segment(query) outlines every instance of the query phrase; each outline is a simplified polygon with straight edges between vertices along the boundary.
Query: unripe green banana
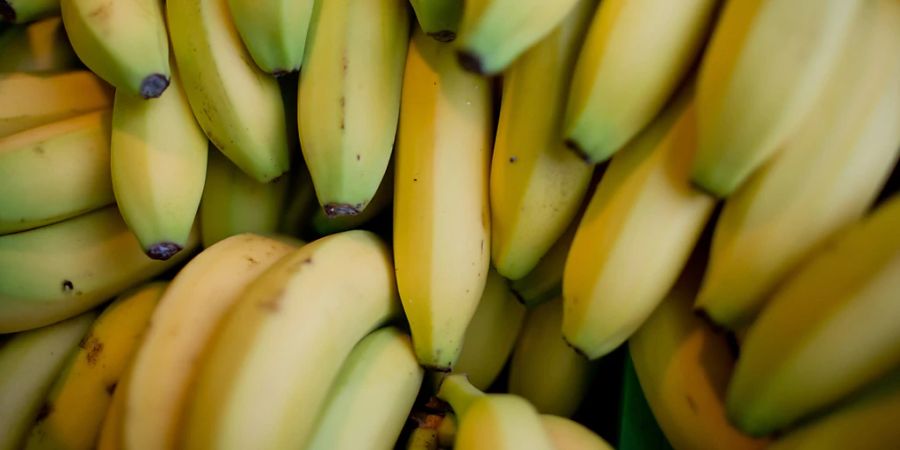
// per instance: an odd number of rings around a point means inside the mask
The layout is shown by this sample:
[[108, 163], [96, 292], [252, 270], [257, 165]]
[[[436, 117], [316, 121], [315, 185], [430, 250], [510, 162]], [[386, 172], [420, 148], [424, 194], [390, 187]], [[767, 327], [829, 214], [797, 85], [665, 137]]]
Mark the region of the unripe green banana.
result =
[[455, 39], [459, 23], [463, 9], [464, 0], [409, 0], [412, 6], [419, 24], [425, 33], [437, 40], [443, 42], [449, 42]]
[[31, 24], [26, 25], [14, 26], [7, 30], [0, 31], [0, 46], [3, 50], [3, 58], [0, 58], [0, 72], [52, 73], [75, 70], [79, 67], [80, 61], [71, 46], [68, 39], [60, 17], [56, 16], [40, 20]]
[[230, 13], [243, 42], [254, 61], [263, 71], [277, 76], [299, 70], [303, 60], [308, 28], [316, 0], [277, 0], [260, 2], [253, 0], [228, 0]]
[[60, 0], [0, 0], [0, 18], [8, 22], [21, 24], [37, 20], [46, 17], [59, 14], [60, 10]]

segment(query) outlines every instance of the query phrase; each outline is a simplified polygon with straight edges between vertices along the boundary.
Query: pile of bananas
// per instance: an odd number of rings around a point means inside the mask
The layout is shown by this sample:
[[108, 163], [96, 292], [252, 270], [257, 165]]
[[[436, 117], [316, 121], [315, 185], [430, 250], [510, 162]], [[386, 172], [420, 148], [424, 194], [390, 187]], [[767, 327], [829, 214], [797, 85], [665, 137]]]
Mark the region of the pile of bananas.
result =
[[577, 413], [598, 381], [599, 363], [624, 350], [659, 428], [674, 449], [897, 449], [900, 435], [900, 194], [895, 194], [900, 150], [900, 2], [893, 0], [180, 0], [0, 0], [0, 297], [0, 449], [109, 449], [607, 449], [625, 443]]

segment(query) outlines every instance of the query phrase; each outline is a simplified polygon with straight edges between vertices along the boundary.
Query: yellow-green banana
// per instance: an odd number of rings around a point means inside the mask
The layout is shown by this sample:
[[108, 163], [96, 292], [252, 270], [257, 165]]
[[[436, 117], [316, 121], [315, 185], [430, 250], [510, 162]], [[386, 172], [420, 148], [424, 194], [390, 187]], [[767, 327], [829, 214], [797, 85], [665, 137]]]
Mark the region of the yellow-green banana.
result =
[[542, 303], [529, 311], [515, 346], [509, 370], [508, 389], [511, 394], [519, 395], [531, 402], [540, 413], [570, 417], [581, 403], [590, 384], [593, 372], [590, 361], [578, 353], [563, 340], [562, 331], [563, 302], [560, 297], [548, 302]]
[[410, 45], [405, 75], [397, 146], [394, 200], [394, 250], [398, 286], [420, 364], [445, 371], [452, 367], [460, 353], [466, 328], [477, 307], [488, 274], [491, 244], [488, 177], [491, 152], [491, 91], [487, 79], [465, 72], [457, 65], [451, 45], [434, 41], [417, 28]]
[[79, 59], [71, 47], [60, 17], [54, 16], [26, 25], [14, 26], [7, 30], [0, 32], [0, 46], [3, 50], [3, 58], [0, 58], [0, 72], [48, 73], [75, 70], [79, 65]]
[[173, 75], [168, 89], [158, 98], [151, 102], [122, 90], [117, 91], [113, 110], [110, 158], [112, 183], [116, 201], [123, 218], [138, 239], [147, 255], [151, 258], [165, 260], [182, 250], [189, 237], [199, 206], [207, 173], [208, 140], [194, 118], [178, 77]]
[[315, 215], [320, 210], [310, 176], [305, 166], [299, 164], [289, 172], [286, 199], [280, 218], [278, 228], [278, 233], [294, 236], [302, 235], [307, 231], [309, 223]]
[[95, 318], [96, 312], [88, 312], [81, 315], [44, 327], [12, 335], [0, 349], [0, 394], [0, 449], [5, 450], [21, 449], [28, 431], [36, 419], [49, 411], [41, 411], [41, 405], [53, 382]]
[[367, 223], [379, 215], [392, 204], [395, 178], [394, 177], [393, 164], [390, 164], [373, 198], [363, 211], [355, 215], [349, 215], [330, 217], [319, 207], [313, 212], [311, 222], [313, 230], [320, 235], [325, 235], [357, 228]]
[[27, 438], [26, 449], [49, 449], [90, 450], [96, 445], [102, 424], [117, 384], [147, 328], [152, 313], [167, 286], [165, 282], [150, 283], [123, 294], [103, 310], [94, 322], [52, 387], [42, 407], [47, 413], [38, 419]]
[[84, 64], [102, 78], [120, 90], [146, 99], [159, 97], [168, 87], [171, 74], [169, 54], [169, 43], [163, 11], [164, 3], [158, 0], [60, 0], [61, 13], [67, 34], [74, 50]]
[[54, 224], [31, 230], [0, 237], [0, 334], [39, 327], [73, 316], [89, 309], [133, 286], [153, 277], [184, 260], [199, 242], [196, 230], [182, 252], [167, 261], [152, 260], [145, 255], [135, 237], [129, 230], [114, 205]]
[[464, 2], [463, 13], [457, 38], [454, 43], [458, 50], [458, 58], [460, 65], [468, 71], [485, 75], [494, 75], [504, 70], [519, 56], [547, 35], [562, 22], [578, 0], [557, 0], [553, 1], [533, 0], [469, 0]]
[[84, 115], [35, 128], [0, 139], [0, 234], [8, 234], [58, 222], [115, 202], [110, 177], [110, 112], [103, 111]]
[[0, 18], [8, 22], [20, 24], [31, 22], [46, 17], [59, 14], [60, 10], [60, 0], [0, 0]]
[[405, 450], [439, 450], [438, 443], [437, 431], [435, 428], [419, 426], [410, 432], [406, 443]]
[[216, 336], [207, 347], [192, 390], [191, 399], [182, 434], [182, 449], [272, 449], [303, 448], [312, 436], [316, 419], [325, 403], [328, 392], [352, 348], [369, 332], [400, 313], [389, 248], [371, 232], [354, 230], [321, 238], [286, 256], [265, 272], [246, 289], [218, 329]]
[[296, 247], [282, 241], [251, 234], [241, 234], [224, 240], [203, 251], [189, 262], [174, 278], [151, 319], [152, 324], [135, 355], [126, 383], [119, 389], [125, 389], [124, 407], [127, 412], [121, 420], [120, 444], [123, 448], [164, 449], [174, 448], [177, 444], [192, 384], [201, 359], [215, 331], [229, 310], [239, 299], [245, 288], [263, 272]]
[[589, 185], [593, 166], [586, 163], [564, 147], [562, 133], [562, 117], [568, 93], [569, 82], [583, 36], [596, 5], [597, 0], [580, 0], [557, 28], [513, 63], [504, 74], [501, 106], [491, 166], [490, 185], [492, 261], [498, 272], [505, 277], [514, 280], [522, 278], [536, 266], [541, 258], [563, 233], [576, 214]]
[[409, 0], [414, 11], [419, 24], [425, 33], [437, 40], [443, 42], [449, 42], [455, 39], [459, 23], [463, 9], [464, 0]]
[[726, 197], [742, 184], [751, 173], [773, 155], [779, 145], [793, 132], [800, 120], [811, 108], [834, 66], [857, 11], [864, 0], [744, 0], [726, 2], [700, 67], [697, 91], [697, 122], [699, 146], [692, 170], [692, 181], [703, 190], [720, 197]]
[[691, 89], [686, 89], [666, 111], [613, 159], [600, 182], [580, 223], [566, 261], [563, 279], [563, 334], [568, 342], [591, 359], [599, 358], [617, 348], [642, 324], [673, 285], [688, 259], [714, 207], [714, 199], [694, 189], [689, 182], [690, 163], [697, 147], [694, 109]]
[[834, 242], [794, 272], [773, 295], [769, 303], [748, 331], [727, 394], [727, 409], [732, 422], [749, 433], [759, 435], [782, 429], [837, 402], [900, 365], [900, 329], [896, 322], [898, 307], [897, 294], [900, 290], [900, 197], [896, 194], [867, 217], [841, 234]]
[[9, 135], [42, 125], [94, 111], [110, 108], [113, 102], [113, 92], [105, 82], [89, 71], [72, 71], [56, 74], [30, 74], [20, 73], [0, 74], [0, 96], [3, 100], [0, 104], [0, 138]]
[[310, 19], [316, 0], [279, 0], [261, 2], [253, 0], [228, 0], [230, 13], [245, 46], [255, 62], [263, 71], [277, 76], [299, 70], [303, 59]]
[[565, 117], [565, 136], [568, 145], [587, 161], [593, 163], [604, 161], [621, 148], [657, 116], [695, 62], [702, 49], [709, 30], [714, 21], [718, 0], [690, 0], [674, 3], [663, 0], [607, 0], [597, 10], [574, 72]]
[[553, 298], [561, 294], [562, 279], [565, 263], [580, 220], [580, 214], [572, 220], [564, 233], [543, 256], [538, 263], [530, 272], [520, 279], [510, 281], [510, 287], [524, 305], [531, 307]]
[[314, 184], [319, 202], [328, 216], [355, 215], [364, 210], [375, 194], [390, 161], [397, 128], [404, 65], [409, 37], [409, 18], [404, 0], [373, 0], [361, 2], [346, 0], [316, 1], [299, 85], [298, 124], [302, 152]]
[[228, 10], [227, 0], [168, 0], [166, 4], [169, 32], [179, 74], [195, 117], [213, 144], [243, 171], [260, 182], [268, 182], [285, 173], [290, 167], [284, 107], [277, 81], [256, 67], [243, 45]]
[[900, 152], [900, 40], [900, 2], [867, 1], [855, 23], [836, 70], [832, 74], [812, 111], [796, 131], [782, 146], [777, 155], [728, 199], [716, 225], [708, 271], [697, 300], [697, 306], [720, 325], [735, 328], [748, 324], [764, 305], [768, 295], [803, 260], [827, 243], [834, 234], [861, 217], [871, 205], [889, 176]]
[[568, 418], [545, 414], [540, 415], [541, 423], [548, 435], [556, 450], [613, 450], [613, 447], [595, 433], [583, 425]]
[[332, 386], [308, 444], [304, 448], [308, 450], [323, 450], [392, 449], [409, 415], [423, 379], [424, 369], [418, 364], [409, 336], [393, 327], [388, 327], [373, 332], [361, 340], [349, 354]]

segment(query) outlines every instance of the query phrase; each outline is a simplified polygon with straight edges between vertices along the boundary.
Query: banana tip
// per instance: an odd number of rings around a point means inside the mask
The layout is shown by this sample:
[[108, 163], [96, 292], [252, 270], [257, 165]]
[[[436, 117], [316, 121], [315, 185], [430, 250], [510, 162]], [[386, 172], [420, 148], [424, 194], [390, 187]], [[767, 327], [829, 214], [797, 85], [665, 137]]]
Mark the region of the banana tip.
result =
[[16, 13], [15, 11], [7, 0], [0, 0], [0, 17], [6, 21], [14, 23], [16, 19]]
[[595, 162], [591, 156], [573, 139], [569, 138], [564, 141], [565, 146], [568, 148], [587, 164], [594, 164]]
[[164, 75], [160, 74], [151, 74], [143, 79], [140, 88], [140, 93], [143, 98], [148, 99], [159, 97], [166, 89], [170, 83], [170, 79]]
[[449, 30], [441, 30], [434, 32], [428, 33], [428, 37], [429, 36], [437, 41], [442, 42], [449, 42], [454, 41], [456, 37], [456, 32]]
[[146, 251], [147, 256], [156, 260], [167, 260], [183, 249], [183, 247], [172, 242], [162, 242], [151, 245]]
[[568, 346], [577, 354], [589, 361], [593, 359], [582, 349], [571, 342], [567, 337], [563, 336], [563, 340], [567, 346]]
[[323, 206], [324, 211], [327, 217], [332, 218], [343, 216], [353, 216], [359, 214], [361, 211], [361, 205], [342, 204], [330, 203]]
[[459, 51], [457, 54], [457, 58], [460, 65], [467, 71], [481, 75], [485, 75], [483, 64], [479, 56], [469, 51]]

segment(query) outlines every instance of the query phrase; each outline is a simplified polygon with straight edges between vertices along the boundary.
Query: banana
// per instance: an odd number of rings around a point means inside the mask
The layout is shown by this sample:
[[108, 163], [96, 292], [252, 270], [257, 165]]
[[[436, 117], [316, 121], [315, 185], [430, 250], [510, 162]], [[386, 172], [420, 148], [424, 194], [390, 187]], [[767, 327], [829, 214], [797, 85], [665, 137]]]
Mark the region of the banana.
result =
[[284, 205], [289, 180], [284, 176], [272, 182], [260, 183], [243, 172], [220, 153], [213, 149], [209, 153], [206, 176], [199, 211], [202, 239], [204, 248], [208, 248], [217, 242], [230, 236], [242, 233], [272, 234], [277, 231]]
[[406, 443], [405, 450], [439, 450], [438, 444], [437, 429], [426, 427], [416, 427], [410, 434]]
[[230, 308], [237, 302], [246, 286], [297, 246], [277, 240], [251, 234], [241, 234], [223, 240], [203, 251], [178, 272], [161, 300], [151, 319], [152, 324], [135, 355], [124, 389], [124, 416], [118, 434], [122, 448], [169, 449], [176, 445], [189, 394], [200, 359], [217, 328]]
[[726, 450], [759, 449], [766, 447], [766, 440], [751, 438], [730, 424], [725, 411], [725, 393], [733, 370], [735, 359], [725, 335], [694, 314], [692, 307], [702, 275], [702, 267], [693, 260], [663, 301], [635, 334], [629, 339], [628, 348], [638, 380], [654, 418], [675, 450]]
[[61, 14], [72, 47], [83, 63], [94, 72], [119, 90], [146, 99], [159, 97], [167, 88], [170, 82], [169, 43], [162, 7], [164, 3], [157, 0], [60, 0]]
[[404, 0], [381, 0], [358, 2], [347, 0], [317, 1], [314, 11], [299, 84], [298, 125], [302, 152], [314, 184], [319, 202], [328, 216], [355, 215], [364, 210], [378, 189], [390, 160], [397, 127], [405, 58], [409, 39], [409, 19]]
[[593, 166], [586, 164], [564, 147], [562, 136], [562, 117], [577, 53], [591, 16], [597, 4], [597, 0], [580, 0], [557, 28], [513, 63], [504, 73], [502, 98], [490, 173], [490, 194], [492, 234], [491, 261], [502, 276], [514, 280], [522, 278], [536, 266], [541, 258], [561, 235], [576, 214], [588, 188]]
[[[506, 281], [495, 270], [491, 269], [476, 310], [466, 330], [460, 355], [453, 369], [455, 373], [465, 374], [470, 382], [479, 390], [488, 390], [506, 364], [512, 351], [526, 315], [525, 307], [517, 301], [515, 297], [510, 291]], [[435, 384], [439, 386], [444, 374], [436, 372]]]
[[600, 358], [622, 344], [652, 312], [677, 279], [712, 212], [715, 202], [713, 198], [693, 189], [689, 181], [691, 159], [696, 149], [695, 117], [691, 89], [685, 89], [661, 116], [616, 156], [602, 178], [580, 223], [566, 261], [563, 278], [564, 309], [562, 331], [567, 341], [590, 359]]
[[254, 64], [244, 48], [230, 15], [226, 0], [167, 0], [166, 5], [170, 37], [179, 74], [194, 115], [212, 143], [243, 171], [260, 182], [269, 182], [290, 169], [284, 106], [277, 81], [263, 72]]
[[618, 411], [611, 411], [618, 414], [619, 419], [615, 431], [618, 438], [618, 444], [621, 449], [674, 450], [661, 429], [651, 410], [634, 369], [634, 365], [626, 349], [621, 385], [621, 394]]
[[799, 268], [773, 295], [769, 303], [748, 331], [727, 394], [726, 403], [729, 416], [736, 425], [753, 435], [760, 435], [781, 429], [842, 399], [897, 367], [900, 362], [900, 330], [896, 325], [897, 292], [900, 288], [900, 196], [895, 194], [867, 217], [841, 234], [833, 243]]
[[199, 207], [207, 170], [208, 140], [194, 118], [178, 77], [173, 75], [168, 89], [157, 99], [151, 102], [117, 89], [113, 112], [110, 157], [112, 183], [116, 201], [124, 220], [135, 234], [149, 258], [165, 260], [182, 250], [189, 237]]
[[313, 212], [311, 222], [313, 230], [320, 235], [326, 235], [357, 228], [371, 221], [387, 209], [391, 204], [393, 198], [394, 176], [393, 164], [389, 164], [384, 176], [373, 198], [363, 211], [355, 215], [349, 215], [330, 217], [319, 207]]
[[433, 40], [417, 28], [410, 45], [405, 75], [397, 146], [394, 200], [394, 251], [398, 286], [420, 363], [427, 367], [447, 371], [459, 357], [466, 328], [477, 307], [488, 275], [491, 249], [488, 175], [491, 152], [491, 90], [487, 79], [462, 71], [455, 61], [452, 47]]
[[227, 0], [232, 18], [245, 46], [255, 62], [263, 71], [277, 76], [299, 70], [303, 59], [308, 30], [315, 0], [284, 0], [261, 2], [253, 0]]
[[825, 415], [786, 433], [773, 442], [768, 448], [772, 450], [813, 450], [850, 448], [858, 450], [877, 450], [889, 448], [900, 441], [900, 430], [896, 425], [896, 419], [900, 413], [900, 374], [895, 372], [851, 400]]
[[450, 404], [459, 421], [459, 427], [455, 438], [454, 449], [461, 450], [550, 450], [555, 448], [547, 431], [543, 428], [539, 413], [529, 402], [518, 396], [509, 394], [484, 394], [468, 382], [464, 375], [454, 374], [444, 378], [437, 396]]
[[547, 302], [542, 303], [529, 311], [524, 325], [516, 343], [509, 369], [508, 388], [509, 393], [518, 395], [528, 400], [541, 413], [568, 417], [573, 415], [584, 398], [594, 373], [592, 365], [588, 360], [566, 344], [562, 336], [563, 301], [560, 297]]
[[579, 0], [562, 0], [552, 1], [530, 0], [470, 0], [465, 3], [457, 37], [454, 44], [458, 51], [458, 62], [465, 70], [482, 75], [495, 75], [503, 71], [522, 54], [554, 30], [566, 17]]
[[96, 445], [102, 424], [118, 381], [140, 342], [153, 311], [167, 286], [167, 282], [153, 282], [123, 294], [103, 310], [93, 323], [74, 354], [68, 361], [60, 377], [56, 379], [42, 407], [48, 413], [41, 416], [31, 430], [27, 438], [26, 449], [92, 449]]
[[304, 234], [307, 230], [308, 225], [318, 210], [320, 210], [309, 173], [302, 164], [289, 172], [287, 192], [285, 202], [277, 230], [282, 234], [297, 236]]
[[197, 232], [193, 233], [183, 252], [166, 261], [156, 261], [147, 257], [113, 205], [62, 222], [32, 230], [0, 237], [0, 333], [16, 332], [50, 324], [88, 310], [129, 288], [154, 277], [184, 260], [198, 243]]
[[60, 17], [56, 16], [40, 20], [28, 25], [15, 26], [5, 31], [0, 32], [0, 46], [4, 51], [4, 55], [0, 62], [0, 72], [50, 73], [76, 70], [81, 63], [71, 47]]
[[613, 447], [609, 445], [606, 441], [583, 425], [568, 418], [545, 414], [541, 414], [540, 418], [542, 426], [549, 436], [556, 450], [613, 450]]
[[352, 348], [372, 330], [400, 314], [389, 248], [370, 232], [354, 230], [321, 238], [289, 254], [265, 272], [247, 288], [219, 328], [215, 338], [204, 351], [205, 355], [194, 384], [182, 435], [182, 447], [186, 449], [272, 449], [303, 448], [312, 436], [316, 419], [325, 404], [327, 394]]
[[49, 16], [58, 15], [60, 12], [60, 0], [0, 0], [0, 18], [8, 22], [19, 24], [23, 24], [44, 18]]
[[510, 281], [510, 287], [522, 303], [529, 308], [561, 295], [561, 290], [564, 266], [581, 217], [580, 213], [572, 220], [563, 234], [544, 255], [532, 270], [522, 278]]
[[860, 12], [837, 67], [809, 115], [776, 155], [727, 200], [715, 230], [709, 268], [696, 304], [719, 325], [735, 328], [748, 324], [764, 305], [767, 297], [792, 269], [825, 244], [834, 234], [860, 218], [871, 205], [887, 180], [900, 152], [900, 45], [900, 3], [869, 1]]
[[110, 115], [108, 111], [99, 111], [35, 128], [0, 139], [0, 234], [14, 233], [58, 222], [115, 202], [110, 177]]
[[603, 2], [597, 10], [573, 75], [565, 116], [565, 137], [569, 146], [586, 161], [593, 163], [604, 161], [625, 145], [657, 116], [698, 58], [715, 18], [718, 0], [692, 0], [676, 3], [660, 0], [611, 0]]
[[426, 34], [441, 42], [449, 42], [455, 39], [463, 9], [463, 0], [409, 0], [420, 26]]
[[424, 376], [424, 369], [418, 364], [409, 336], [392, 327], [388, 327], [373, 332], [361, 340], [349, 354], [332, 386], [324, 407], [320, 412], [316, 426], [305, 448], [310, 450], [363, 449], [392, 449], [411, 410]]
[[0, 74], [0, 96], [3, 100], [0, 104], [0, 138], [42, 125], [98, 110], [112, 108], [113, 92], [105, 82], [89, 71], [72, 71], [58, 74], [30, 74], [22, 73]]
[[127, 390], [126, 386], [129, 376], [129, 372], [128, 365], [123, 372], [120, 379], [115, 388], [106, 413], [103, 420], [97, 440], [96, 450], [122, 450], [122, 445], [121, 435], [124, 412], [125, 393]]
[[53, 382], [95, 318], [97, 313], [88, 312], [81, 315], [45, 327], [24, 332], [11, 336], [0, 348], [0, 373], [4, 374], [0, 380], [0, 440], [0, 449], [7, 450], [20, 449], [31, 425], [35, 419], [50, 412], [39, 408]]
[[700, 66], [697, 90], [697, 121], [699, 145], [692, 169], [692, 182], [700, 188], [719, 197], [726, 197], [743, 184], [747, 177], [774, 154], [778, 146], [792, 133], [803, 116], [809, 111], [835, 65], [857, 11], [864, 1], [858, 0], [745, 0], [726, 3]]

